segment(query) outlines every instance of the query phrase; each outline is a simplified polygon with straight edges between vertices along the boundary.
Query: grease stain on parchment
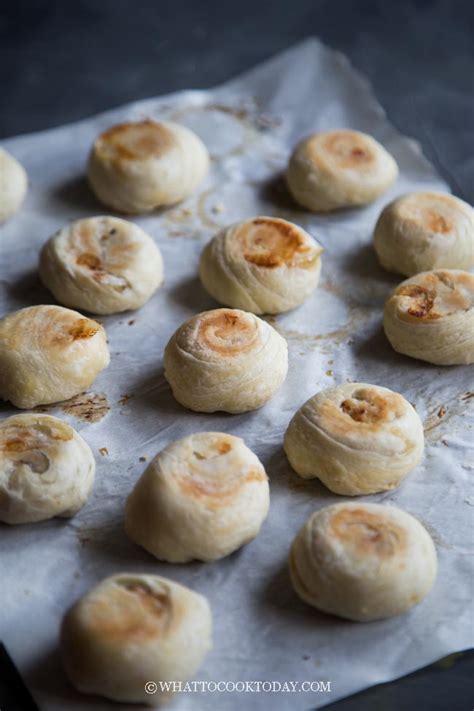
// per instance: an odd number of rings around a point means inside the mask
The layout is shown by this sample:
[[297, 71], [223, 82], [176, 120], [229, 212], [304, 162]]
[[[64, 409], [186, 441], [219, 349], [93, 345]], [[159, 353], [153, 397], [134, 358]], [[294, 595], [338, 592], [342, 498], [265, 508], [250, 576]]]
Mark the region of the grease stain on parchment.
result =
[[431, 433], [454, 418], [458, 416], [462, 415], [463, 411], [470, 401], [474, 394], [469, 391], [456, 395], [445, 402], [436, 404], [429, 412], [423, 423], [425, 435], [430, 439], [434, 437]]
[[267, 315], [262, 317], [280, 333], [285, 339], [302, 344], [320, 344], [322, 352], [332, 351], [333, 347], [345, 342], [350, 344], [354, 334], [361, 333], [373, 317], [373, 311], [369, 308], [353, 301], [339, 286], [328, 280], [317, 288], [333, 294], [343, 303], [347, 310], [347, 314], [344, 324], [332, 330], [317, 334], [304, 333], [283, 326], [277, 316]]
[[85, 546], [91, 544], [110, 547], [111, 548], [116, 547], [119, 543], [117, 535], [117, 531], [122, 529], [123, 522], [118, 519], [102, 525], [93, 526], [89, 525], [83, 525], [76, 529], [76, 535], [81, 546]]
[[247, 100], [236, 105], [214, 102], [201, 105], [190, 105], [177, 109], [170, 114], [169, 119], [188, 126], [202, 137], [213, 159], [239, 155], [262, 134], [268, 133], [278, 128], [284, 122], [281, 117], [261, 110], [256, 99], [248, 96]]
[[101, 420], [106, 416], [110, 409], [105, 393], [82, 393], [62, 403], [61, 408], [65, 414], [75, 417], [77, 419], [92, 423], [95, 423]]

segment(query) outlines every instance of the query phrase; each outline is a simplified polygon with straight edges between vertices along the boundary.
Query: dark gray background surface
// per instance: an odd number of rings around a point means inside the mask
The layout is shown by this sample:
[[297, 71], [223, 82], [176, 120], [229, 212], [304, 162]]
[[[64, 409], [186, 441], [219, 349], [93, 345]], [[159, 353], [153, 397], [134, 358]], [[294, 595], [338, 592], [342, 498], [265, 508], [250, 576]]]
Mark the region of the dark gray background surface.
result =
[[[474, 203], [474, 0], [243, 0], [175, 0], [171, 3], [149, 0], [0, 0], [0, 138], [64, 124], [132, 100], [184, 89], [210, 87], [232, 77], [307, 36], [316, 35], [327, 44], [346, 53], [354, 65], [371, 79], [379, 100], [400, 132], [420, 140], [424, 151], [450, 185], [455, 194]], [[474, 653], [468, 653], [452, 664], [436, 665], [391, 684], [380, 686], [329, 707], [335, 711], [408, 711], [419, 708], [434, 711], [470, 711], [474, 706]], [[1, 711], [21, 709], [12, 702]]]
[[426, 153], [460, 197], [474, 202], [474, 2], [470, 0], [237, 0], [175, 0], [171, 2], [147, 0], [0, 0], [0, 138], [62, 124], [129, 101], [181, 89], [207, 87], [220, 83], [312, 33], [336, 49], [342, 50], [373, 82], [377, 96], [399, 130], [420, 140]]

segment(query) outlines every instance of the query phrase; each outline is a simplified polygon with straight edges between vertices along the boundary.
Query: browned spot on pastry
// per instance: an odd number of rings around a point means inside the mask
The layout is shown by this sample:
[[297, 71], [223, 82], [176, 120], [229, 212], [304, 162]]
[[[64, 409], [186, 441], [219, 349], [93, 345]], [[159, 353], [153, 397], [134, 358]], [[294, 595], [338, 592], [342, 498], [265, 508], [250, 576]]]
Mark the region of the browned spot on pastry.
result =
[[[362, 422], [364, 423], [378, 421], [385, 418], [383, 417], [382, 410], [379, 406], [374, 403], [370, 403], [366, 401], [360, 401], [352, 399], [347, 399], [342, 402], [341, 407], [344, 413], [348, 414], [351, 418], [357, 422]], [[386, 407], [385, 402], [383, 407]]]
[[474, 276], [467, 272], [458, 272], [454, 274], [444, 270], [433, 271], [418, 276], [418, 283], [402, 284], [395, 292], [395, 296], [408, 296], [413, 300], [407, 311], [409, 315], [422, 319], [436, 319], [459, 311], [472, 309], [474, 298]]
[[193, 452], [193, 456], [200, 460], [204, 460], [213, 459], [217, 456], [223, 455], [227, 453], [232, 449], [232, 445], [228, 441], [224, 440], [218, 440], [217, 442], [213, 442], [212, 446], [214, 451], [210, 451], [209, 454], [204, 454], [196, 449]]
[[[261, 267], [273, 268], [285, 265], [308, 267], [314, 264], [319, 254], [305, 240], [304, 236], [296, 226], [278, 219], [264, 218], [258, 218], [243, 225], [237, 232], [236, 237], [242, 244], [244, 258], [249, 262]], [[303, 259], [296, 259], [301, 255], [306, 255]]]
[[326, 152], [330, 155], [332, 160], [341, 168], [345, 168], [349, 169], [353, 168], [358, 169], [373, 163], [374, 159], [372, 150], [367, 143], [364, 137], [352, 131], [336, 131], [328, 134], [323, 140], [323, 146]]
[[236, 355], [252, 349], [257, 333], [257, 328], [254, 322], [249, 318], [239, 313], [229, 310], [220, 310], [216, 313], [212, 313], [202, 319], [199, 326], [199, 336], [201, 341], [210, 349], [224, 355]]
[[366, 510], [362, 508], [343, 508], [331, 515], [330, 524], [333, 535], [346, 546], [354, 549], [358, 555], [366, 557], [375, 556], [382, 558], [389, 558], [402, 552], [406, 547], [406, 532], [400, 527], [383, 516]]
[[194, 476], [191, 474], [187, 474], [179, 478], [179, 486], [182, 494], [198, 499], [203, 498], [207, 498], [212, 499], [215, 505], [218, 501], [225, 505], [228, 499], [233, 496], [241, 484], [238, 479], [233, 477], [225, 478], [215, 478], [203, 476]]
[[89, 422], [98, 422], [107, 414], [110, 408], [105, 394], [101, 393], [83, 393], [63, 403], [62, 408], [65, 413], [82, 420]]
[[[184, 470], [178, 480], [181, 491], [184, 495], [199, 499], [204, 497], [207, 506], [214, 507], [225, 506], [231, 498], [235, 496], [240, 487], [245, 483], [253, 481], [265, 481], [267, 477], [263, 468], [253, 466], [247, 471], [227, 469], [217, 474], [211, 470], [202, 469]], [[228, 442], [222, 441], [213, 446], [219, 455], [228, 453], [232, 448]], [[194, 450], [193, 455], [200, 461], [216, 458], [212, 456], [205, 456]]]
[[100, 135], [95, 146], [96, 150], [105, 153], [107, 157], [122, 160], [143, 160], [161, 155], [171, 148], [174, 143], [174, 138], [170, 130], [162, 123], [148, 119], [137, 122], [131, 122], [115, 125]]
[[432, 233], [443, 234], [449, 233], [453, 229], [453, 225], [450, 219], [450, 215], [454, 215], [459, 212], [459, 208], [452, 196], [426, 192], [421, 192], [408, 195], [398, 201], [403, 218], [414, 222]]
[[73, 431], [71, 427], [65, 423], [59, 423], [50, 418], [46, 418], [45, 421], [33, 422], [27, 425], [13, 422], [5, 426], [0, 426], [0, 452], [12, 455], [35, 450], [39, 445], [40, 439], [47, 438], [56, 441], [67, 441], [73, 438]]
[[57, 440], [67, 440], [72, 438], [72, 430], [66, 425], [62, 427], [56, 427], [57, 433], [54, 437], [50, 427], [32, 424], [32, 425], [11, 424], [0, 428], [0, 454], [6, 457], [15, 465], [24, 464], [36, 473], [42, 474], [49, 469], [50, 461], [43, 449], [49, 445], [44, 441], [44, 436]]
[[435, 296], [433, 292], [421, 286], [414, 284], [409, 284], [400, 287], [397, 291], [398, 296], [409, 296], [413, 301], [412, 305], [408, 307], [407, 312], [409, 315], [419, 318], [427, 318], [434, 319], [439, 318], [440, 315], [433, 311], [434, 302]]
[[329, 401], [322, 404], [321, 415], [324, 420], [331, 420], [331, 430], [344, 434], [351, 431], [354, 427], [353, 423], [356, 422], [374, 431], [403, 414], [404, 410], [403, 398], [396, 393], [380, 393], [370, 388], [361, 388], [340, 403], [340, 410], [351, 418], [352, 422], [348, 422], [346, 418], [334, 417], [334, 404]]
[[169, 624], [172, 611], [172, 602], [167, 590], [155, 590], [142, 581], [126, 580], [119, 579], [116, 586], [91, 597], [86, 601], [87, 613], [84, 617], [88, 625], [94, 633], [102, 637], [115, 639], [119, 638], [141, 640], [163, 634]]
[[361, 148], [360, 147], [358, 148], [353, 148], [351, 152], [351, 154], [352, 158], [356, 161], [367, 160], [367, 152]]
[[91, 271], [90, 275], [97, 283], [103, 283], [120, 292], [130, 285], [121, 273], [132, 261], [140, 247], [139, 243], [127, 237], [126, 233], [116, 228], [110, 228], [110, 220], [92, 218], [79, 221], [75, 226], [69, 240], [71, 249], [76, 252], [76, 264]]
[[424, 214], [424, 223], [428, 229], [434, 232], [439, 233], [446, 233], [452, 230], [452, 224], [444, 217], [440, 213], [433, 209], [427, 209]]
[[27, 441], [23, 438], [16, 438], [18, 439], [14, 439], [4, 442], [0, 442], [0, 449], [5, 452], [19, 452], [23, 451], [28, 448]]
[[219, 441], [216, 446], [219, 453], [220, 454], [225, 454], [229, 452], [232, 448], [231, 444], [229, 442], [225, 441]]
[[165, 592], [159, 592], [152, 589], [149, 586], [142, 582], [136, 581], [137, 582], [124, 583], [123, 586], [126, 590], [137, 596], [147, 609], [156, 615], [161, 616], [169, 605], [170, 601], [169, 595]]
[[205, 443], [208, 445], [199, 451], [199, 439], [198, 437], [193, 449], [192, 454], [196, 459], [202, 461], [216, 459], [226, 454], [232, 450], [232, 443], [227, 439], [222, 438], [220, 439], [214, 439]]
[[258, 266], [270, 268], [278, 267], [283, 265], [284, 261], [282, 258], [275, 255], [262, 253], [258, 254], [259, 253], [252, 254], [248, 252], [244, 254], [244, 258], [248, 261]]
[[100, 325], [96, 322], [90, 319], [83, 318], [77, 320], [74, 325], [70, 329], [69, 334], [75, 339], [73, 340], [90, 338], [96, 334], [100, 329]]
[[91, 253], [86, 252], [79, 255], [76, 260], [76, 263], [81, 266], [85, 266], [93, 270], [101, 269], [101, 261], [98, 256]]
[[268, 478], [264, 470], [259, 468], [251, 468], [248, 472], [245, 478], [246, 482], [253, 481], [264, 481]]

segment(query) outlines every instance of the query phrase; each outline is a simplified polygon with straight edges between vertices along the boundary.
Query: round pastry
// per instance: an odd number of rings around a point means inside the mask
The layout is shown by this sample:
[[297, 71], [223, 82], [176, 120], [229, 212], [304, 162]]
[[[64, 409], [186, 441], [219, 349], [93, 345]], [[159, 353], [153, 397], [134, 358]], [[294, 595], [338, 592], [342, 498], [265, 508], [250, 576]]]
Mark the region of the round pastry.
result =
[[0, 398], [11, 401], [17, 407], [26, 409], [71, 398], [88, 388], [102, 369], [108, 366], [110, 358], [103, 326], [95, 321], [84, 317], [78, 312], [54, 305], [41, 305], [25, 308], [12, 313], [0, 320]]
[[127, 500], [125, 527], [130, 538], [161, 560], [172, 562], [186, 562], [194, 559], [209, 561], [224, 557], [250, 541], [257, 535], [269, 509], [269, 486], [264, 468], [255, 454], [247, 448], [242, 439], [228, 434], [202, 432], [188, 436], [169, 445], [157, 455], [147, 468]]
[[303, 303], [317, 286], [321, 268], [321, 246], [306, 232], [295, 224], [279, 218], [269, 217], [258, 217], [231, 225], [220, 232], [209, 242], [203, 251], [200, 262], [200, 277], [203, 285], [210, 295], [222, 304], [249, 311], [256, 314], [285, 312]]
[[295, 591], [302, 600], [322, 611], [355, 621], [365, 622], [394, 616], [405, 612], [418, 603], [428, 594], [435, 580], [437, 568], [436, 550], [429, 534], [417, 519], [399, 508], [377, 504], [342, 503], [325, 507], [312, 514], [294, 539], [289, 556], [290, 577]]
[[333, 492], [344, 495], [369, 494], [396, 488], [410, 471], [421, 461], [424, 448], [424, 436], [422, 422], [414, 409], [406, 399], [399, 394], [383, 387], [361, 383], [349, 383], [321, 391], [307, 401], [294, 415], [285, 434], [284, 448], [293, 469], [304, 479], [318, 478]]
[[177, 401], [189, 409], [204, 412], [226, 411], [232, 413], [239, 413], [259, 408], [269, 400], [285, 380], [288, 366], [287, 343], [269, 324], [256, 316], [239, 310], [217, 309], [198, 314], [183, 324], [172, 337], [166, 347], [164, 355], [165, 376]]
[[324, 212], [346, 207], [364, 205], [373, 201], [387, 190], [394, 182], [399, 174], [396, 162], [381, 144], [371, 137], [361, 132], [350, 130], [337, 130], [312, 134], [297, 145], [290, 159], [287, 174], [287, 181], [290, 192], [297, 203], [314, 212]]
[[123, 573], [106, 578], [77, 602], [65, 615], [61, 628], [60, 643], [62, 660], [71, 683], [80, 691], [87, 694], [96, 694], [118, 702], [140, 703], [155, 706], [169, 697], [173, 690], [167, 692], [160, 688], [160, 682], [184, 682], [192, 678], [212, 645], [212, 618], [207, 600], [199, 594], [166, 578], [153, 575]]
[[421, 273], [403, 282], [395, 289], [385, 305], [384, 316], [384, 328], [386, 335], [392, 346], [397, 352], [438, 365], [474, 364], [474, 275], [462, 270], [437, 270]]
[[16, 213], [24, 199], [27, 189], [27, 174], [22, 166], [14, 157], [0, 147], [0, 223], [4, 222]]
[[61, 304], [99, 314], [110, 314], [140, 307], [149, 299], [163, 281], [163, 263], [160, 251], [150, 236], [135, 224], [118, 218], [101, 216], [79, 220], [65, 227], [48, 240], [43, 247], [40, 258], [40, 274], [42, 281]]
[[197, 135], [187, 128], [173, 123], [145, 120], [115, 125], [100, 135], [92, 147], [88, 167], [88, 178], [93, 191], [101, 202], [118, 211], [126, 213], [142, 213], [179, 202], [193, 193], [208, 171], [209, 159], [207, 149]]
[[19, 524], [45, 520], [56, 516], [67, 517], [73, 516], [86, 502], [94, 482], [95, 463], [90, 447], [74, 429], [57, 418], [42, 414], [21, 414], [0, 421], [0, 521], [10, 524]]
[[416, 192], [402, 196], [388, 205], [382, 212], [375, 227], [374, 238], [374, 247], [381, 265], [387, 270], [410, 276], [421, 272], [439, 268], [448, 268], [469, 269], [474, 266], [474, 212], [470, 205], [452, 195], [426, 192]]

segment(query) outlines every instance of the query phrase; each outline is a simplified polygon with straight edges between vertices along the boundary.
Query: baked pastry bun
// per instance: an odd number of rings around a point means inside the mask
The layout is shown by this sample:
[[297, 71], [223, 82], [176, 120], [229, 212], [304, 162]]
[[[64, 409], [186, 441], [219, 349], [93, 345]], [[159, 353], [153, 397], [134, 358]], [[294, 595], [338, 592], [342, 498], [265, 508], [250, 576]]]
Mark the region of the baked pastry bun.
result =
[[165, 376], [177, 401], [189, 409], [204, 412], [225, 411], [231, 413], [239, 413], [259, 408], [272, 397], [285, 380], [288, 366], [287, 343], [268, 323], [254, 315], [240, 310], [223, 308], [200, 313], [187, 321], [175, 332], [166, 347], [164, 355]]
[[363, 205], [373, 201], [387, 190], [394, 182], [399, 174], [396, 162], [383, 146], [370, 136], [360, 132], [351, 130], [336, 130], [313, 134], [301, 141], [296, 147], [290, 159], [287, 172], [287, 181], [290, 192], [297, 203], [313, 212], [326, 212], [340, 208]]
[[394, 616], [405, 612], [418, 603], [428, 594], [435, 580], [437, 568], [436, 550], [429, 534], [416, 518], [396, 507], [377, 504], [354, 503], [350, 502], [327, 506], [312, 514], [294, 539], [289, 556], [290, 577], [295, 591], [302, 600], [322, 611], [355, 621], [366, 622]]
[[194, 559], [209, 561], [224, 557], [250, 541], [257, 535], [269, 509], [269, 487], [265, 470], [257, 457], [240, 438], [222, 433], [202, 432], [188, 436], [169, 445], [159, 453], [149, 465], [128, 498], [126, 508], [125, 528], [130, 538], [161, 560], [172, 562], [186, 562]]
[[82, 392], [90, 386], [100, 371], [108, 366], [110, 358], [103, 326], [75, 311], [52, 305], [42, 305], [25, 308], [14, 312], [0, 320], [0, 398], [9, 401], [17, 407], [27, 409], [68, 399]]
[[384, 328], [386, 335], [392, 346], [397, 352], [438, 365], [474, 364], [474, 275], [462, 270], [436, 270], [421, 273], [403, 282], [395, 289], [385, 305], [384, 316]]
[[362, 383], [349, 383], [321, 391], [311, 398], [296, 412], [289, 425], [284, 438], [284, 448], [293, 469], [304, 479], [318, 478], [333, 492], [344, 495], [370, 494], [396, 488], [410, 471], [421, 461], [424, 448], [423, 425], [415, 410], [403, 396], [386, 388]]
[[61, 304], [98, 314], [110, 314], [141, 307], [152, 295], [163, 281], [163, 262], [160, 251], [150, 236], [135, 224], [115, 217], [100, 216], [78, 220], [62, 229], [48, 240], [43, 247], [40, 258], [40, 275], [44, 284]]
[[374, 231], [374, 247], [381, 265], [387, 270], [409, 276], [433, 269], [446, 268], [469, 269], [474, 266], [474, 212], [471, 206], [459, 199], [449, 194], [426, 192], [416, 192], [402, 196], [385, 207], [379, 218]]
[[23, 167], [15, 158], [2, 148], [0, 148], [0, 223], [4, 222], [16, 213], [24, 199], [27, 189], [27, 175]]
[[14, 416], [0, 421], [0, 521], [10, 524], [20, 524], [45, 520], [56, 516], [65, 517], [73, 516], [86, 502], [94, 482], [95, 462], [90, 447], [74, 429], [59, 419], [44, 414], [29, 413]]
[[142, 213], [177, 203], [191, 195], [208, 172], [209, 160], [207, 149], [197, 135], [187, 128], [174, 123], [145, 120], [114, 125], [96, 139], [90, 154], [88, 168], [88, 178], [91, 186], [98, 199], [107, 206], [124, 213]]
[[202, 252], [199, 271], [202, 284], [211, 296], [221, 303], [231, 307], [246, 310], [256, 314], [285, 312], [303, 303], [317, 286], [321, 268], [321, 246], [304, 230], [296, 225], [283, 219], [271, 217], [259, 217], [234, 224], [222, 230], [209, 242]]
[[[153, 575], [123, 573], [106, 578], [77, 602], [66, 614], [61, 627], [60, 644], [62, 661], [71, 683], [80, 691], [87, 694], [96, 694], [118, 702], [142, 703], [155, 706], [172, 695], [160, 689], [160, 682], [186, 681], [193, 677], [206, 654], [211, 648], [212, 621], [209, 605], [203, 596], [166, 578]], [[155, 682], [156, 690], [146, 692], [147, 682]]]

